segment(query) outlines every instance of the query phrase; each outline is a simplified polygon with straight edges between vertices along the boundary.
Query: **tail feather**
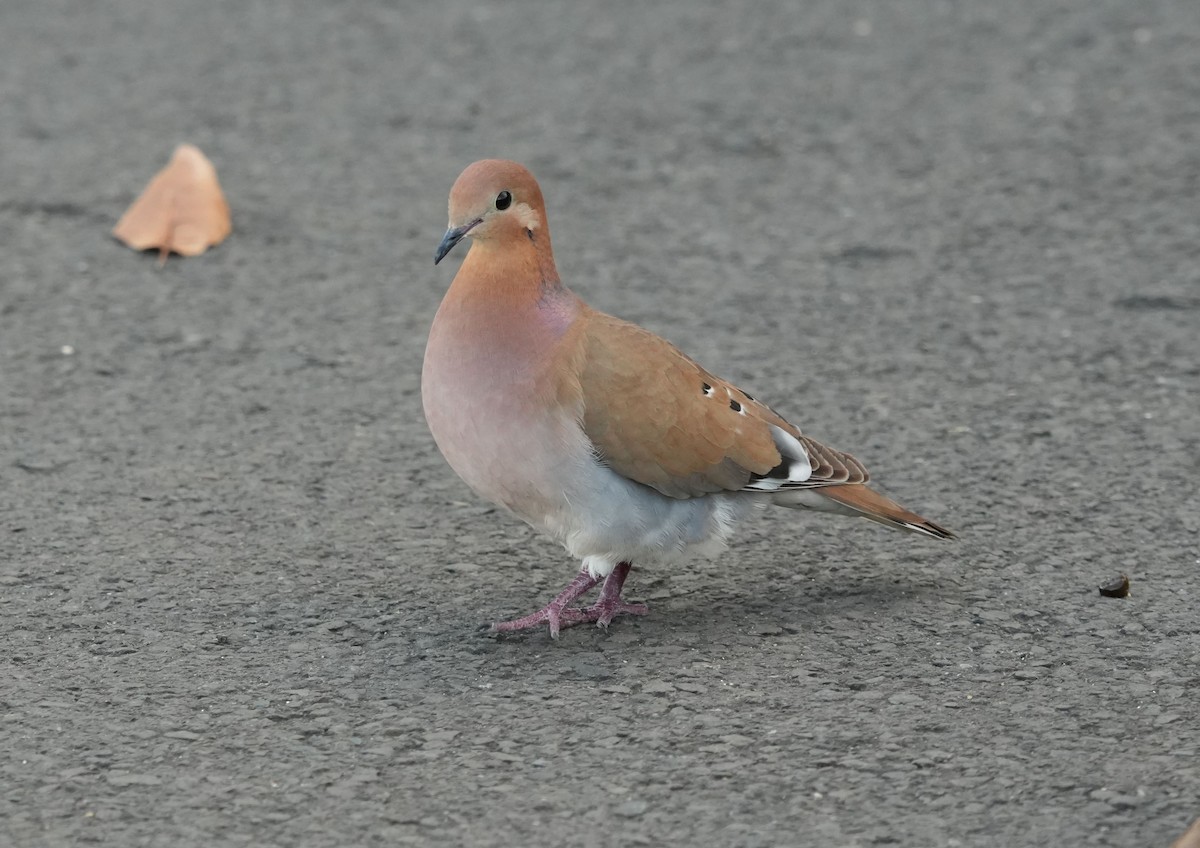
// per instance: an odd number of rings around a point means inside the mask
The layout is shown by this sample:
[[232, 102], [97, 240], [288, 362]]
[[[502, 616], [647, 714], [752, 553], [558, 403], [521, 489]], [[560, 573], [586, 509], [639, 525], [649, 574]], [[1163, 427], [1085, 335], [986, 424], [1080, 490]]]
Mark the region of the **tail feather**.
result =
[[892, 528], [943, 539], [957, 538], [953, 532], [906, 509], [863, 484], [828, 486], [815, 490], [816, 494], [849, 508], [860, 516]]

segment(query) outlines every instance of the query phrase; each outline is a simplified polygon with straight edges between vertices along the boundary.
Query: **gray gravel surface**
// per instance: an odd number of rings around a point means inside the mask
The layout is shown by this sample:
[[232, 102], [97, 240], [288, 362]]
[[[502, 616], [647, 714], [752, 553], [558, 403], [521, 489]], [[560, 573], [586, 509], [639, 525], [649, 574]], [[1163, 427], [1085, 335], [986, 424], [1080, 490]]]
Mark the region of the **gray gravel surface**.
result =
[[[1018, 3], [828, 0], [719, 5], [698, 2], [472, 3], [16, 0], [0, 11], [0, 843], [17, 846], [709, 845], [714, 846], [1166, 846], [1200, 811], [1200, 468], [1200, 5], [1192, 0], [1054, 0]], [[459, 260], [433, 268], [449, 187], [463, 165], [488, 155], [525, 161], [543, 182], [563, 278], [594, 304], [652, 328], [871, 468], [881, 489], [963, 535], [952, 545], [782, 510], [754, 517], [720, 561], [633, 571], [628, 594], [653, 606], [645, 619], [497, 640], [476, 633], [480, 623], [540, 607], [576, 570], [563, 551], [474, 498], [438, 457], [420, 413], [418, 378], [426, 328]], [[159, 267], [108, 238], [114, 221], [179, 141], [197, 143], [216, 164], [234, 213], [235, 235], [208, 255]], [[1124, 571], [1133, 596], [1103, 599], [1096, 587]]]

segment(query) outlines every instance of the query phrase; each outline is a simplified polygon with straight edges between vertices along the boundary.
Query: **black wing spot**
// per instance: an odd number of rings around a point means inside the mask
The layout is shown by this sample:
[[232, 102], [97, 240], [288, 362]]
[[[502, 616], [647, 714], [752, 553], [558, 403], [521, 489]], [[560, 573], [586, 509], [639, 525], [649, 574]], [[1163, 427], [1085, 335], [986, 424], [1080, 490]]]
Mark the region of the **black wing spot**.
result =
[[535, 239], [533, 230], [527, 228], [526, 231], [527, 236], [532, 243]]
[[702, 382], [702, 391], [705, 396], [711, 396], [713, 392], [713, 387], [709, 384], [705, 382]]
[[731, 399], [730, 402], [730, 407], [733, 411], [738, 412], [742, 412], [742, 405], [738, 401]]
[[742, 389], [742, 393], [745, 398], [749, 401], [753, 402], [756, 399], [748, 393], [743, 390]]

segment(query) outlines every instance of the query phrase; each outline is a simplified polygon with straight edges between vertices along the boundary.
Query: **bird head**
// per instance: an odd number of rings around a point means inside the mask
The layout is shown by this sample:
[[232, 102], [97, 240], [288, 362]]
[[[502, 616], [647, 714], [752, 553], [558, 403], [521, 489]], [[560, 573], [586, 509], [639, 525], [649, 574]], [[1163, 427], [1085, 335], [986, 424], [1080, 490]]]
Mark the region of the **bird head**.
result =
[[481, 160], [468, 166], [456, 180], [449, 197], [449, 226], [435, 253], [435, 264], [441, 261], [463, 238], [468, 236], [479, 241], [502, 241], [510, 239], [521, 239], [533, 242], [540, 231], [544, 234], [546, 227], [544, 202], [537, 183], [532, 174], [520, 164], [504, 160]]

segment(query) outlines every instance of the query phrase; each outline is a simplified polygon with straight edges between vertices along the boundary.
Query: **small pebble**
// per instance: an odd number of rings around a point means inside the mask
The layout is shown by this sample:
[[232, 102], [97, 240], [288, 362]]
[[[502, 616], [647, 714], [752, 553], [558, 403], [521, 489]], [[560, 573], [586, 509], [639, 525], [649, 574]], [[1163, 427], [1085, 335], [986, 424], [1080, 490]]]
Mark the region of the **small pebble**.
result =
[[631, 800], [623, 803], [615, 808], [614, 813], [619, 816], [626, 818], [634, 818], [642, 816], [648, 809], [648, 803], [641, 800]]
[[1120, 598], [1127, 597], [1130, 593], [1130, 582], [1128, 576], [1121, 573], [1118, 577], [1103, 584], [1099, 588], [1099, 592], [1103, 597]]

